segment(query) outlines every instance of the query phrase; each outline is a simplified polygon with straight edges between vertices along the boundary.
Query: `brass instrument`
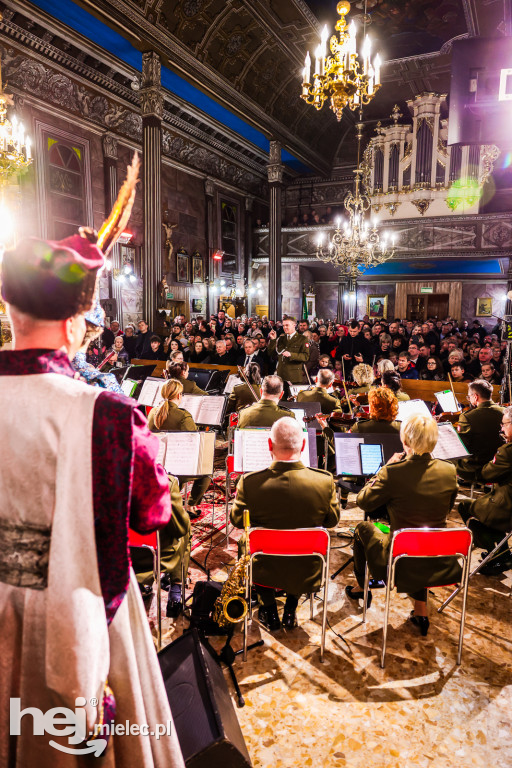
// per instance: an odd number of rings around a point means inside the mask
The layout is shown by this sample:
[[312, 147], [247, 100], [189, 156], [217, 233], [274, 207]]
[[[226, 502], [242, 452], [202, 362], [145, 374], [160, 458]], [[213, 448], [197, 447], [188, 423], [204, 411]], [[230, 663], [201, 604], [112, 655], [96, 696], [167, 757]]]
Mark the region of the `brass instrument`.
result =
[[[243, 621], [248, 611], [248, 604], [246, 598], [246, 590], [247, 572], [251, 555], [247, 553], [240, 558], [233, 568], [222, 588], [221, 593], [215, 602], [212, 617], [215, 622], [221, 627], [225, 627], [232, 623], [237, 623]], [[246, 547], [248, 543], [249, 515], [248, 510], [244, 510], [244, 522]]]

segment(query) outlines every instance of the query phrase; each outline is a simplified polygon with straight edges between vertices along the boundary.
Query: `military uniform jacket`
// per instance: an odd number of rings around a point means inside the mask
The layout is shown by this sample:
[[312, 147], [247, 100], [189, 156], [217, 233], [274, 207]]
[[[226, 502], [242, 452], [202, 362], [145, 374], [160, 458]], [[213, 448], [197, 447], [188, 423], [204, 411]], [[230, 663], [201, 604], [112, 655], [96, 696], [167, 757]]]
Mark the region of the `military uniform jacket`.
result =
[[[357, 503], [362, 510], [370, 513], [385, 505], [390, 518], [390, 534], [384, 534], [376, 528], [374, 536], [366, 550], [368, 562], [373, 576], [377, 578], [385, 578], [392, 532], [404, 528], [445, 527], [447, 517], [454, 504], [457, 492], [456, 472], [454, 465], [450, 462], [432, 458], [429, 453], [419, 455], [412, 455], [399, 462], [382, 467], [376, 475], [358, 494]], [[397, 579], [398, 591], [413, 593], [429, 585], [444, 583], [451, 584], [460, 580], [460, 568], [452, 558], [437, 558], [432, 561], [414, 561], [397, 567]]]
[[[296, 331], [290, 339], [285, 334], [281, 334], [276, 340], [270, 339], [268, 347], [269, 354], [277, 353], [278, 359], [276, 370], [276, 374], [284, 380], [289, 381], [294, 384], [299, 384], [303, 382], [304, 374], [303, 366], [309, 359], [309, 346], [306, 338]], [[282, 352], [286, 350], [291, 353], [291, 357], [283, 357]]]
[[[239, 410], [244, 407], [256, 404], [255, 400], [250, 388], [245, 382], [234, 387], [232, 392], [229, 396], [227, 409], [227, 413], [231, 413]], [[252, 388], [259, 399], [261, 396], [261, 389], [259, 385], [251, 384]]]
[[[231, 511], [231, 520], [235, 527], [243, 528], [243, 510], [249, 509], [251, 527], [264, 527], [274, 529], [322, 527], [333, 528], [339, 522], [339, 506], [333, 478], [329, 472], [305, 467], [301, 461], [289, 462], [274, 461], [268, 469], [243, 475], [238, 484], [236, 498]], [[292, 594], [313, 591], [320, 579], [321, 569], [318, 561], [307, 557], [288, 557], [280, 559], [272, 557], [256, 560], [253, 573], [255, 582], [267, 586], [279, 587]]]
[[338, 410], [341, 408], [340, 401], [335, 397], [327, 392], [323, 387], [316, 386], [306, 390], [300, 391], [297, 396], [297, 402], [316, 402], [320, 403], [322, 413], [327, 415], [332, 413], [334, 410]]
[[187, 378], [181, 377], [179, 380], [183, 387], [183, 394], [204, 395], [209, 394], [205, 391], [204, 391], [197, 386], [196, 382]]
[[464, 413], [460, 416], [458, 430], [467, 449], [472, 455], [467, 459], [462, 462], [480, 467], [493, 459], [502, 441], [500, 433], [503, 409], [491, 401], [482, 402], [478, 407]]
[[157, 428], [155, 424], [155, 418], [158, 408], [156, 407], [151, 410], [148, 417], [148, 424], [150, 431], [154, 432], [173, 431], [180, 431], [189, 432], [198, 431], [198, 428], [189, 412], [184, 409], [179, 408], [175, 403], [169, 403], [169, 412], [165, 421], [161, 427]]
[[238, 428], [259, 427], [270, 427], [279, 419], [285, 417], [290, 417], [295, 418], [293, 411], [278, 405], [272, 400], [262, 399], [259, 402], [242, 409], [239, 413]]
[[401, 423], [396, 421], [388, 422], [390, 421], [371, 419], [367, 420], [363, 419], [357, 422], [351, 427], [350, 432], [385, 434], [390, 433], [400, 434]]
[[471, 514], [478, 518], [482, 523], [492, 528], [505, 532], [510, 531], [512, 526], [512, 443], [507, 443], [499, 447], [494, 459], [483, 467], [481, 471], [482, 478], [487, 482], [495, 483], [492, 491], [476, 499], [471, 506]]

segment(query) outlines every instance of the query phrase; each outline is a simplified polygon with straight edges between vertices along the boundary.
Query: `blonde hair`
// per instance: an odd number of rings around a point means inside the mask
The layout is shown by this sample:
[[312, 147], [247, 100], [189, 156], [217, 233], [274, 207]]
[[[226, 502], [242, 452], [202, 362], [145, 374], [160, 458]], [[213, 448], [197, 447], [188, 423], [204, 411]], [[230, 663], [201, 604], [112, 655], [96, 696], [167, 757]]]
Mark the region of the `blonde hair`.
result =
[[438, 427], [437, 423], [433, 417], [420, 414], [413, 414], [401, 423], [400, 437], [403, 444], [409, 446], [415, 454], [431, 453], [437, 444], [438, 436]]
[[373, 382], [375, 377], [374, 376], [372, 367], [366, 364], [361, 363], [357, 365], [353, 368], [352, 373], [354, 379], [358, 386], [371, 385]]
[[157, 410], [154, 421], [156, 428], [160, 429], [164, 423], [169, 413], [169, 401], [173, 400], [183, 392], [183, 386], [181, 382], [175, 379], [170, 379], [161, 387], [161, 396], [164, 398]]
[[382, 358], [377, 363], [377, 368], [378, 372], [381, 376], [386, 371], [394, 371], [394, 366], [392, 362], [386, 358]]

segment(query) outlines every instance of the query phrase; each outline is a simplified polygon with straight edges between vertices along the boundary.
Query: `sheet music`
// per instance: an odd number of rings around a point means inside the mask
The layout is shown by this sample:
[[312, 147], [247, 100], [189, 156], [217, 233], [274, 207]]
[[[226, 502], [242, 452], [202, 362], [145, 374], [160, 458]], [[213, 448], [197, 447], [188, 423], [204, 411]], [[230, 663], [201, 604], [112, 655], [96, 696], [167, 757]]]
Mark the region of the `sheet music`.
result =
[[359, 449], [359, 445], [364, 443], [364, 438], [336, 437], [335, 442], [336, 475], [362, 475], [360, 454]]
[[396, 418], [397, 421], [403, 421], [411, 415], [414, 414], [419, 414], [427, 416], [432, 416], [424, 401], [419, 399], [404, 401], [399, 401], [398, 406], [398, 414]]
[[300, 425], [302, 429], [306, 429], [306, 425], [304, 422], [304, 418], [306, 414], [306, 410], [299, 408], [295, 408], [291, 410], [295, 416], [296, 419]]
[[435, 396], [443, 412], [455, 412], [459, 410], [459, 406], [453, 393], [450, 389], [440, 392], [436, 392]]
[[225, 404], [225, 396], [213, 396], [202, 396], [198, 414], [198, 423], [208, 425], [218, 425], [221, 423]]
[[165, 436], [167, 446], [165, 456], [165, 462], [164, 466], [167, 472], [177, 476], [187, 476], [197, 474], [198, 468], [198, 461], [200, 449], [201, 436], [199, 432], [170, 433]]
[[310, 388], [310, 384], [301, 384], [299, 385], [291, 385], [290, 388], [291, 394], [295, 397], [297, 396], [300, 391], [302, 391], [306, 390]]
[[166, 433], [156, 433], [156, 435], [159, 439], [159, 447], [156, 459], [155, 460], [156, 463], [165, 466], [165, 457], [167, 444], [166, 439]]
[[194, 420], [197, 424], [199, 408], [201, 404], [202, 396], [198, 395], [192, 395], [188, 394], [182, 396], [180, 407], [188, 411], [191, 415]]
[[125, 379], [121, 384], [121, 388], [123, 392], [126, 396], [131, 397], [134, 390], [138, 382], [130, 379]]
[[164, 382], [160, 379], [148, 377], [144, 382], [138, 401], [140, 405], [144, 405], [151, 406], [160, 404], [162, 400], [160, 392], [162, 386]]
[[230, 374], [227, 380], [224, 390], [224, 394], [228, 395], [232, 393], [235, 386], [243, 383], [242, 379], [236, 375]]
[[459, 458], [470, 455], [456, 431], [450, 423], [443, 423], [439, 425], [439, 432], [438, 441], [435, 448], [432, 452], [432, 457], [447, 460]]
[[[235, 430], [234, 439], [234, 470], [237, 472], [244, 472], [257, 471], [269, 467], [273, 460], [268, 445], [268, 440], [271, 429], [247, 429]], [[309, 436], [307, 431], [304, 432], [305, 445], [301, 455], [301, 460], [305, 466], [310, 467], [309, 442]]]

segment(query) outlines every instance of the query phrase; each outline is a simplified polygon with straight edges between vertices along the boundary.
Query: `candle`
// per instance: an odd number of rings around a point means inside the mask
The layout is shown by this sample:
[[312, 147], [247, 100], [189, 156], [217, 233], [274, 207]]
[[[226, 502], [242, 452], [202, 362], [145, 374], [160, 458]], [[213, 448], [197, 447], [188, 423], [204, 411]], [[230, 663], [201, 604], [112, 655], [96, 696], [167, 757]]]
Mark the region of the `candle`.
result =
[[324, 59], [321, 46], [319, 45], [316, 50], [315, 55], [316, 60], [315, 69], [315, 74], [322, 76], [324, 73]]
[[329, 32], [327, 26], [328, 25], [325, 25], [322, 31], [321, 38], [321, 43], [322, 55], [324, 58], [327, 54], [327, 41], [329, 36]]
[[372, 66], [370, 65], [368, 73], [368, 95], [372, 95], [374, 91], [374, 71]]
[[305, 83], [310, 83], [311, 65], [311, 60], [309, 52], [309, 50], [306, 55], [305, 61], [304, 80]]
[[366, 75], [368, 72], [369, 61], [371, 49], [371, 44], [370, 40], [368, 36], [366, 36], [363, 46], [363, 73]]
[[26, 156], [27, 160], [31, 159], [31, 141], [29, 137], [27, 137], [26, 140]]
[[356, 54], [356, 26], [353, 20], [349, 27], [349, 52], [352, 56]]
[[379, 54], [377, 54], [374, 61], [375, 81], [375, 85], [380, 85], [380, 77], [381, 59]]

